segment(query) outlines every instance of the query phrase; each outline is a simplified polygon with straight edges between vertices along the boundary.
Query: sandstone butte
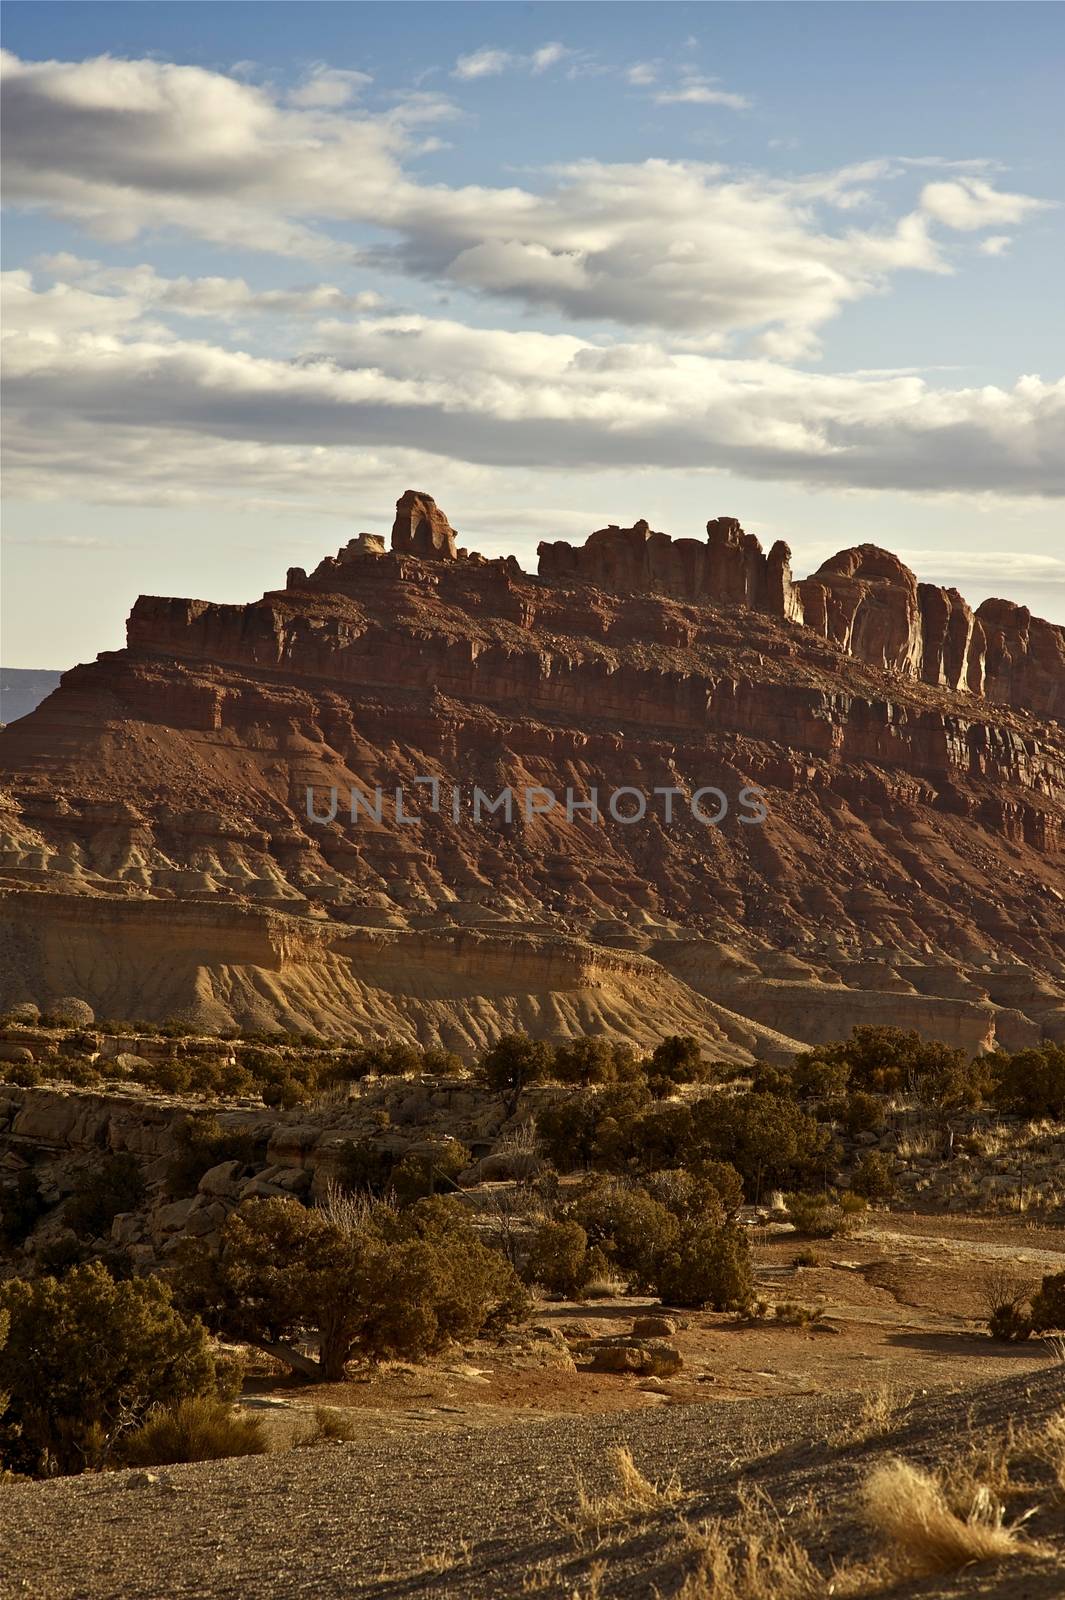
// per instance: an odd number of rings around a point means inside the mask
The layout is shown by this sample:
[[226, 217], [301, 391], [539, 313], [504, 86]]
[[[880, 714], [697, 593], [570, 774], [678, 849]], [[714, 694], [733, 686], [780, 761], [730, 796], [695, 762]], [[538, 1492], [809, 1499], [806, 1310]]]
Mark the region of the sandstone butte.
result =
[[[126, 648], [73, 668], [37, 710], [0, 732], [0, 888], [4, 922], [0, 1006], [73, 994], [107, 1015], [411, 1037], [470, 1053], [505, 1029], [556, 1037], [591, 1030], [647, 1043], [670, 1031], [694, 1031], [716, 1056], [775, 1058], [867, 1023], [892, 1023], [975, 1050], [1065, 1040], [1065, 631], [1002, 599], [971, 609], [956, 591], [922, 583], [892, 554], [868, 544], [844, 551], [798, 582], [782, 542], [767, 552], [730, 517], [711, 520], [705, 540], [672, 539], [643, 523], [595, 531], [583, 545], [541, 544], [538, 575], [468, 552], [428, 494], [401, 496], [390, 542], [368, 533], [249, 605], [141, 596], [130, 614]], [[762, 826], [699, 823], [682, 804], [667, 826], [657, 805], [638, 826], [556, 810], [530, 819], [441, 814], [398, 826], [388, 793], [422, 775], [439, 776], [444, 796], [540, 785], [557, 792], [761, 787], [769, 813]], [[387, 792], [381, 820], [346, 815], [350, 789], [369, 794]], [[323, 806], [333, 785], [344, 798], [333, 824], [307, 821], [307, 787]]]

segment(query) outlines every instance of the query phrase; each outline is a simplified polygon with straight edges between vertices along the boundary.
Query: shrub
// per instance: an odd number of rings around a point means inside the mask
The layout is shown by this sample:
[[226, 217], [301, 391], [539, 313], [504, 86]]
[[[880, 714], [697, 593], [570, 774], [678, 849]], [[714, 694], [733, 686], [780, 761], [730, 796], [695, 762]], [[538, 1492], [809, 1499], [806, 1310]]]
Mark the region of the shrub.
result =
[[677, 1216], [640, 1186], [612, 1178], [600, 1177], [583, 1186], [569, 1208], [569, 1218], [579, 1224], [593, 1247], [601, 1250], [610, 1265], [628, 1278], [632, 1288], [643, 1291], [654, 1286], [659, 1259], [678, 1242], [680, 1227]]
[[545, 1221], [534, 1234], [525, 1266], [524, 1276], [527, 1282], [540, 1284], [547, 1292], [574, 1299], [582, 1299], [589, 1284], [608, 1270], [607, 1259], [597, 1247], [590, 1248], [586, 1232], [576, 1221]]
[[612, 1130], [605, 1130], [607, 1137], [600, 1133], [599, 1144], [603, 1164], [618, 1170], [627, 1170], [641, 1174], [685, 1165], [699, 1154], [693, 1149], [693, 1110], [686, 1103], [670, 1102], [651, 1106], [639, 1114], [618, 1121]]
[[926, 1103], [946, 1107], [979, 1103], [985, 1068], [968, 1060], [964, 1051], [924, 1039], [916, 1032], [885, 1026], [863, 1025], [854, 1028], [848, 1040], [820, 1048], [816, 1053], [824, 1062], [849, 1066], [851, 1086], [858, 1090], [889, 1092], [905, 1090], [918, 1094]]
[[262, 1085], [260, 1091], [264, 1104], [272, 1108], [289, 1109], [304, 1102], [309, 1096], [309, 1089], [292, 1074], [287, 1074], [278, 1080]]
[[699, 1042], [691, 1035], [674, 1035], [666, 1038], [656, 1047], [645, 1067], [648, 1086], [652, 1094], [658, 1097], [670, 1096], [679, 1085], [706, 1080], [710, 1068], [703, 1062]]
[[992, 1337], [1004, 1342], [1022, 1342], [1029, 1338], [1033, 1330], [1031, 1315], [1022, 1304], [1004, 1304], [993, 1309], [988, 1320], [988, 1328]]
[[418, 1238], [370, 1251], [361, 1283], [362, 1317], [359, 1333], [359, 1349], [371, 1361], [390, 1359], [418, 1360], [446, 1348], [452, 1341], [467, 1340], [482, 1332], [497, 1333], [521, 1319], [528, 1312], [528, 1295], [509, 1262], [498, 1252], [481, 1244], [470, 1232], [456, 1230], [448, 1237], [435, 1241]]
[[765, 1186], [784, 1184], [812, 1176], [826, 1165], [834, 1154], [831, 1135], [794, 1100], [767, 1093], [752, 1092], [729, 1097], [714, 1094], [692, 1105], [692, 1133], [685, 1161], [713, 1159], [730, 1162], [741, 1175], [746, 1193], [757, 1203]]
[[210, 1394], [185, 1398], [173, 1404], [154, 1407], [143, 1423], [120, 1440], [116, 1454], [125, 1465], [147, 1467], [266, 1453], [268, 1445], [265, 1429], [261, 1420], [238, 1414], [230, 1403]]
[[860, 1133], [875, 1132], [883, 1126], [885, 1118], [883, 1101], [877, 1096], [864, 1091], [856, 1091], [846, 1097], [840, 1109], [840, 1118], [847, 1133], [853, 1138]]
[[[479, 1243], [468, 1224], [452, 1209], [443, 1225], [442, 1200], [418, 1203], [433, 1208], [407, 1223], [386, 1208], [335, 1219], [285, 1198], [249, 1200], [225, 1220], [218, 1257], [193, 1244], [187, 1245], [180, 1281], [187, 1303], [203, 1312], [221, 1332], [255, 1345], [285, 1361], [296, 1374], [316, 1380], [339, 1381], [354, 1353], [373, 1360], [397, 1357], [413, 1360], [442, 1348], [452, 1338], [470, 1337], [484, 1328], [504, 1326], [521, 1314], [527, 1300], [515, 1273], [502, 1256]], [[317, 1340], [317, 1361], [296, 1348], [307, 1337]], [[437, 1236], [426, 1236], [427, 1217]]]
[[562, 1043], [555, 1048], [551, 1074], [558, 1081], [587, 1087], [614, 1082], [619, 1076], [618, 1065], [620, 1060], [627, 1069], [627, 1075], [638, 1069], [631, 1053], [603, 1038], [584, 1037]]
[[634, 1121], [651, 1103], [651, 1096], [644, 1081], [627, 1080], [595, 1090], [559, 1096], [541, 1106], [536, 1117], [537, 1131], [547, 1157], [562, 1173], [594, 1166], [617, 1171], [624, 1170], [628, 1164]]
[[457, 1139], [440, 1136], [428, 1141], [424, 1147], [404, 1154], [391, 1171], [389, 1183], [399, 1204], [404, 1205], [422, 1197], [433, 1194], [438, 1187], [448, 1190], [452, 1188], [459, 1174], [469, 1166], [472, 1159], [470, 1151]]
[[147, 1086], [168, 1094], [181, 1094], [188, 1090], [191, 1080], [190, 1064], [185, 1060], [174, 1056], [147, 1063], [136, 1069], [139, 1080]]
[[143, 1201], [146, 1191], [144, 1178], [136, 1158], [127, 1151], [106, 1156], [99, 1166], [83, 1171], [77, 1179], [73, 1194], [66, 1204], [63, 1217], [76, 1234], [87, 1237], [98, 1237], [109, 1233], [115, 1214], [135, 1210]]
[[1065, 1118], [1065, 1045], [1048, 1045], [1040, 1049], [1026, 1050], [1013, 1055], [996, 1055], [987, 1062], [992, 1081], [991, 1096], [1001, 1110], [1031, 1119], [1044, 1117]]
[[665, 1304], [698, 1307], [709, 1306], [718, 1311], [746, 1309], [752, 1299], [753, 1281], [748, 1239], [734, 1224], [716, 1227], [711, 1224], [698, 1224], [682, 1231], [676, 1246], [661, 1257], [657, 1268], [655, 1288]]
[[456, 1053], [440, 1047], [430, 1047], [423, 1052], [421, 1070], [424, 1074], [439, 1076], [460, 1077], [465, 1075], [465, 1068], [462, 1058]]
[[793, 1090], [799, 1097], [823, 1099], [844, 1095], [847, 1089], [851, 1073], [850, 1063], [838, 1057], [826, 1061], [815, 1052], [796, 1056], [792, 1071]]
[[355, 1193], [365, 1191], [378, 1197], [383, 1196], [389, 1186], [395, 1161], [393, 1154], [382, 1149], [368, 1138], [357, 1141], [347, 1141], [339, 1150], [337, 1160], [337, 1182], [344, 1190]]
[[176, 1198], [193, 1194], [203, 1174], [222, 1162], [235, 1160], [245, 1167], [254, 1166], [265, 1146], [250, 1133], [241, 1131], [225, 1131], [213, 1117], [189, 1116], [176, 1130], [176, 1151], [168, 1163], [166, 1180], [168, 1192]]
[[39, 1181], [33, 1170], [25, 1169], [17, 1174], [15, 1182], [0, 1189], [0, 1241], [6, 1248], [16, 1248], [23, 1243], [47, 1208], [42, 1196]]
[[1041, 1332], [1065, 1328], [1065, 1271], [1045, 1276], [1039, 1289], [1032, 1298], [1031, 1306], [1033, 1331]]
[[27, 1053], [28, 1059], [14, 1061], [0, 1062], [0, 1079], [18, 1087], [36, 1087], [43, 1081], [45, 1075], [39, 1063]]
[[682, 1221], [711, 1220], [720, 1222], [737, 1211], [744, 1199], [741, 1176], [729, 1162], [705, 1161], [692, 1168], [670, 1168], [651, 1173], [646, 1180], [647, 1191]]
[[881, 1200], [890, 1198], [895, 1192], [896, 1187], [890, 1162], [880, 1151], [868, 1151], [858, 1161], [851, 1178], [851, 1191], [867, 1200]]
[[481, 1058], [477, 1065], [476, 1076], [488, 1089], [508, 1095], [514, 1102], [526, 1085], [542, 1081], [550, 1076], [553, 1054], [551, 1047], [542, 1041], [534, 1040], [525, 1035], [511, 1034], [502, 1036]]
[[842, 1204], [822, 1194], [800, 1194], [787, 1196], [787, 1216], [798, 1234], [811, 1238], [826, 1238], [842, 1236], [852, 1231], [854, 1212], [844, 1208]]
[[49, 1276], [30, 1282], [16, 1278], [0, 1285], [0, 1313], [9, 1317], [8, 1338], [0, 1353], [0, 1391], [8, 1396], [0, 1448], [8, 1464], [18, 1470], [73, 1472], [104, 1460], [119, 1430], [141, 1423], [153, 1406], [212, 1391], [217, 1373], [201, 1322], [184, 1319], [172, 1305], [170, 1288], [154, 1276], [117, 1283], [99, 1261], [75, 1266], [61, 1282]]

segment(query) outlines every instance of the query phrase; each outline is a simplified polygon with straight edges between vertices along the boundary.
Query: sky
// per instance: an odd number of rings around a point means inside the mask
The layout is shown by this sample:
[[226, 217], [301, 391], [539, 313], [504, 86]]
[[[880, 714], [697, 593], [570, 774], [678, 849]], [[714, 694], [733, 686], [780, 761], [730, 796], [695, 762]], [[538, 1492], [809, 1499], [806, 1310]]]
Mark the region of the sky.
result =
[[700, 537], [708, 517], [736, 516], [766, 544], [786, 538], [799, 576], [842, 547], [873, 542], [898, 552], [923, 580], [957, 586], [971, 603], [999, 594], [1065, 623], [1065, 328], [1061, 312], [1065, 227], [1061, 116], [1065, 10], [1054, 4], [76, 4], [6, 1], [3, 14], [3, 666], [60, 669], [124, 644], [124, 620], [140, 592], [239, 602], [283, 585], [288, 565], [312, 566], [362, 529], [387, 533], [403, 489], [433, 493], [469, 547], [536, 567], [536, 544], [642, 518], [673, 536]]

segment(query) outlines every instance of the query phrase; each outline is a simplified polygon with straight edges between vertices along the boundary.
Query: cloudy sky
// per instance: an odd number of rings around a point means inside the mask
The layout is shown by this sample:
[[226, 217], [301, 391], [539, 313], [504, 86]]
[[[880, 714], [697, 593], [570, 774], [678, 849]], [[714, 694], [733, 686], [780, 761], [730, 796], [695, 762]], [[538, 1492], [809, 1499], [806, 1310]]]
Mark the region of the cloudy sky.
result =
[[536, 543], [643, 516], [673, 535], [697, 536], [710, 515], [736, 515], [765, 541], [788, 538], [801, 574], [844, 545], [874, 541], [899, 551], [924, 579], [955, 584], [973, 601], [1001, 593], [1065, 622], [1065, 358], [1060, 288], [1065, 222], [1060, 116], [1065, 14], [1057, 5], [9, 4], [4, 24], [4, 665], [61, 668], [123, 643], [123, 619], [140, 591], [240, 601], [282, 584], [288, 564], [312, 564], [362, 528], [385, 531], [404, 487], [431, 491], [471, 546], [534, 566]]

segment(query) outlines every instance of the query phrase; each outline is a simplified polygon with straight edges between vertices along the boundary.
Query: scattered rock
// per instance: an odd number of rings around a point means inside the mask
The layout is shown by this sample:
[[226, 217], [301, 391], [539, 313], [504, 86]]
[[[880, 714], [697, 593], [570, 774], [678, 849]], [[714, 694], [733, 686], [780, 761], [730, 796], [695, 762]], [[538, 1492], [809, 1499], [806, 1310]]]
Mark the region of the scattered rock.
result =
[[95, 1022], [95, 1012], [87, 1002], [77, 996], [62, 996], [48, 1002], [44, 1008], [46, 1013], [59, 1018], [75, 1027], [92, 1027]]
[[588, 1354], [590, 1358], [590, 1370], [603, 1372], [628, 1373], [660, 1377], [669, 1376], [680, 1370], [683, 1360], [679, 1350], [674, 1346], [660, 1341], [627, 1342], [597, 1341]]
[[657, 1315], [645, 1315], [634, 1318], [632, 1326], [632, 1332], [634, 1336], [641, 1338], [670, 1338], [677, 1332], [677, 1324], [675, 1320], [669, 1317]]

